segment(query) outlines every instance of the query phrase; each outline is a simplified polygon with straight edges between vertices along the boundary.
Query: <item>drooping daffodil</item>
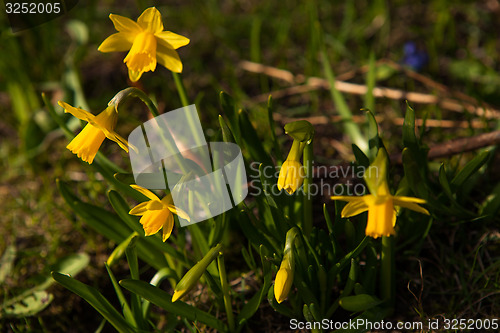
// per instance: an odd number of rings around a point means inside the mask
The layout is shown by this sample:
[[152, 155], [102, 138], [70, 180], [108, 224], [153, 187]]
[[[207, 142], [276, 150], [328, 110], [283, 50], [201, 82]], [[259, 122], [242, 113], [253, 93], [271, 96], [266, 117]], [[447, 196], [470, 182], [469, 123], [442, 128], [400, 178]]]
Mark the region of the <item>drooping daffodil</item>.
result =
[[305, 175], [305, 170], [300, 161], [305, 144], [297, 140], [294, 140], [288, 156], [284, 163], [282, 165], [279, 174], [277, 186], [279, 190], [285, 189], [289, 194], [293, 194], [296, 190], [302, 186]]
[[132, 82], [138, 81], [144, 72], [153, 71], [156, 69], [157, 62], [173, 72], [181, 73], [183, 66], [176, 50], [177, 49], [188, 44], [190, 40], [187, 38], [169, 31], [164, 31], [161, 14], [155, 7], [150, 7], [143, 12], [139, 17], [136, 22], [126, 17], [113, 14], [109, 16], [118, 32], [105, 39], [99, 47], [98, 50], [102, 52], [118, 52], [129, 51], [124, 60], [128, 68], [129, 77]]
[[142, 225], [145, 232], [145, 236], [149, 236], [157, 233], [163, 228], [162, 240], [165, 241], [169, 238], [172, 232], [174, 224], [174, 219], [173, 214], [177, 215], [181, 218], [185, 219], [189, 221], [190, 219], [187, 213], [174, 205], [171, 194], [169, 194], [160, 200], [154, 193], [138, 185], [132, 185], [130, 186], [150, 199], [150, 200], [139, 204], [130, 210], [129, 214], [138, 216], [142, 216], [140, 222]]
[[106, 109], [96, 116], [87, 111], [72, 106], [60, 100], [58, 104], [63, 107], [66, 113], [70, 113], [77, 118], [89, 122], [83, 129], [66, 147], [84, 161], [90, 164], [92, 163], [97, 153], [105, 138], [115, 141], [121, 148], [128, 152], [128, 142], [114, 131], [118, 118], [118, 113], [115, 104], [109, 105]]
[[403, 196], [395, 196], [391, 195], [387, 182], [387, 163], [388, 157], [384, 148], [378, 150], [376, 158], [367, 170], [365, 171], [364, 178], [371, 194], [360, 196], [332, 196], [331, 200], [340, 200], [349, 202], [342, 210], [341, 215], [344, 218], [353, 216], [368, 211], [368, 219], [365, 234], [374, 238], [393, 235], [395, 234], [396, 213], [395, 206], [406, 208], [425, 214], [429, 215], [429, 212], [418, 204], [426, 204], [425, 200], [419, 198]]

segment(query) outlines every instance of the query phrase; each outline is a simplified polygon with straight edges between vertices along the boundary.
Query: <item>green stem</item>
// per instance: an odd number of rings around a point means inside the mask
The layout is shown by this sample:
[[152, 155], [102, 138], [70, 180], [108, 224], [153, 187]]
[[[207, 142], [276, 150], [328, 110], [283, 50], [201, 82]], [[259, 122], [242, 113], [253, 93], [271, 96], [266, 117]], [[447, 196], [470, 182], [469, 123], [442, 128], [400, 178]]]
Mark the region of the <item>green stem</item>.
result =
[[382, 298], [388, 302], [390, 309], [394, 307], [395, 286], [394, 281], [394, 237], [389, 237], [383, 236], [382, 239], [381, 264], [381, 278], [380, 282], [381, 294]]
[[304, 234], [308, 238], [312, 230], [313, 221], [312, 208], [312, 198], [310, 194], [310, 187], [312, 183], [312, 175], [313, 169], [312, 165], [313, 161], [313, 156], [312, 139], [311, 142], [305, 145], [304, 151], [304, 155], [303, 160], [306, 173], [303, 186], [303, 190], [304, 194], [303, 198], [304, 228]]
[[218, 266], [221, 284], [222, 289], [225, 308], [227, 316], [228, 323], [229, 329], [233, 333], [235, 329], [234, 317], [231, 304], [231, 299], [229, 289], [229, 285], [227, 279], [226, 271], [224, 261], [224, 257], [221, 251], [220, 254], [217, 259], [218, 259]]
[[[185, 88], [183, 82], [179, 73], [172, 72], [174, 80], [179, 96], [182, 106], [186, 107], [190, 105]], [[205, 141], [198, 135], [199, 133], [197, 130], [195, 120], [192, 116], [190, 112], [186, 114], [188, 125], [192, 135], [193, 135], [197, 145], [199, 147], [206, 145]], [[201, 153], [202, 154], [201, 158], [205, 161], [210, 159], [203, 149]]]
[[[153, 116], [157, 117], [160, 115], [157, 108], [151, 99], [141, 90], [133, 87], [129, 87], [121, 91], [115, 95], [108, 105], [115, 104], [117, 109], [120, 103], [129, 97], [136, 97], [140, 99], [147, 107], [150, 111]], [[168, 150], [172, 152], [180, 152], [175, 142], [172, 138], [170, 133], [167, 129], [167, 131], [160, 131], [160, 134], [164, 143], [168, 146]], [[185, 174], [190, 170], [185, 161], [183, 157], [179, 154], [174, 154], [173, 156], [182, 172]]]
[[181, 102], [181, 103], [184, 107], [190, 105], [190, 104], [187, 97], [186, 91], [179, 73], [172, 72], [172, 73], [176, 86]]
[[125, 99], [129, 97], [136, 97], [140, 99], [146, 105], [153, 115], [155, 117], [159, 116], [158, 110], [150, 98], [141, 90], [133, 87], [130, 87], [119, 91], [107, 105], [116, 104], [116, 108], [118, 108], [119, 104]]

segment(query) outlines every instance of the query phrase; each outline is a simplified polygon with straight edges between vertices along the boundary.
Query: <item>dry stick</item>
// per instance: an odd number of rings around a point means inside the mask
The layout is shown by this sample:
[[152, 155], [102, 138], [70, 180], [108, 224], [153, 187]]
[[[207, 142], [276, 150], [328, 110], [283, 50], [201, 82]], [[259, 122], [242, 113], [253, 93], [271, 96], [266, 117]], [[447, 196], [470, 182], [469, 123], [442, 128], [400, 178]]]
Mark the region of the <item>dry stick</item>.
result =
[[[425, 127], [455, 128], [472, 128], [483, 129], [487, 127], [484, 121], [480, 120], [462, 121], [427, 119], [425, 122]], [[342, 121], [342, 117], [338, 115], [326, 116], [320, 116], [298, 117], [291, 118], [277, 113], [273, 113], [273, 120], [284, 124], [290, 122], [300, 120], [305, 120], [309, 122], [313, 125], [325, 125]], [[356, 123], [363, 123], [367, 120], [365, 116], [356, 115], [351, 118]], [[399, 117], [389, 119], [396, 125], [402, 125], [405, 118]], [[379, 123], [387, 118], [383, 116], [378, 115], [375, 116], [377, 123]], [[416, 126], [424, 126], [424, 120], [422, 119], [416, 119]]]
[[[461, 138], [438, 144], [430, 148], [428, 154], [428, 158], [431, 159], [449, 156], [489, 146], [500, 144], [500, 130], [499, 130], [488, 133], [486, 133], [471, 137]], [[397, 154], [391, 155], [391, 161], [398, 163], [402, 163], [402, 154]]]
[[[397, 89], [382, 87], [374, 87], [373, 92], [374, 97], [394, 99], [397, 100], [407, 100], [411, 102], [423, 104], [436, 104], [445, 109], [458, 112], [465, 110], [476, 115], [496, 119], [500, 118], [500, 111], [487, 106], [483, 107], [477, 106], [470, 102], [470, 97], [464, 95], [460, 97], [467, 97], [467, 101], [448, 98], [440, 98], [434, 95], [415, 92], [408, 92]], [[290, 83], [296, 82], [296, 77], [291, 72], [260, 64], [247, 61], [241, 61], [238, 67], [251, 72], [265, 74], [269, 76], [277, 78]], [[329, 89], [329, 84], [327, 80], [316, 77], [311, 77], [306, 80], [305, 84], [282, 89], [271, 93], [274, 99], [290, 95], [302, 93], [319, 89]], [[357, 84], [336, 80], [335, 87], [339, 91], [353, 94], [362, 95], [366, 94], [368, 87], [365, 85]], [[263, 102], [267, 101], [269, 94], [261, 94], [252, 99], [257, 102]]]
[[[486, 133], [471, 137], [455, 139], [450, 141], [432, 146], [428, 153], [428, 158], [432, 159], [454, 155], [481, 148], [500, 144], [500, 130], [499, 130], [488, 133]], [[315, 166], [313, 169], [313, 178], [330, 178], [328, 174], [336, 174], [334, 175], [343, 174], [338, 170], [344, 170], [352, 164], [347, 162], [343, 162], [339, 164], [331, 166]], [[402, 164], [402, 153], [390, 155], [391, 162], [397, 164]], [[347, 176], [350, 176], [349, 171]]]

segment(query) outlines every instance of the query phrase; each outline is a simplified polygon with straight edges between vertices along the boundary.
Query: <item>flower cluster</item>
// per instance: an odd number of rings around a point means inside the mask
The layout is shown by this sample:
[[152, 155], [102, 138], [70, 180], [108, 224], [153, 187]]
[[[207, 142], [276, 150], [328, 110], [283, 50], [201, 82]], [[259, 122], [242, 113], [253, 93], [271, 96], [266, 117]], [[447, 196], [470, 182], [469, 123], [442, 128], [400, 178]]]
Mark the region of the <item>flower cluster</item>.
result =
[[[175, 50], [189, 43], [189, 39], [169, 31], [164, 31], [161, 14], [154, 6], [145, 10], [139, 17], [136, 22], [120, 15], [110, 14], [110, 18], [118, 32], [105, 39], [98, 49], [102, 52], [129, 51], [123, 62], [128, 66], [129, 79], [134, 82], [139, 80], [144, 72], [155, 71], [157, 62], [174, 72], [181, 73], [183, 64]], [[60, 100], [58, 103], [66, 112], [88, 123], [78, 135], [67, 145], [68, 149], [84, 161], [92, 164], [103, 141], [107, 138], [115, 142], [128, 153], [130, 144], [114, 130], [118, 120], [118, 106], [120, 98], [113, 98], [106, 109], [96, 116], [85, 110], [73, 106]], [[146, 236], [153, 235], [163, 229], [163, 241], [167, 240], [171, 234], [174, 223], [174, 214], [189, 221], [189, 216], [182, 210], [174, 206], [170, 193], [160, 200], [153, 192], [136, 185], [131, 185], [135, 189], [151, 200], [139, 204], [129, 211], [131, 215], [141, 216], [140, 222], [143, 226]]]

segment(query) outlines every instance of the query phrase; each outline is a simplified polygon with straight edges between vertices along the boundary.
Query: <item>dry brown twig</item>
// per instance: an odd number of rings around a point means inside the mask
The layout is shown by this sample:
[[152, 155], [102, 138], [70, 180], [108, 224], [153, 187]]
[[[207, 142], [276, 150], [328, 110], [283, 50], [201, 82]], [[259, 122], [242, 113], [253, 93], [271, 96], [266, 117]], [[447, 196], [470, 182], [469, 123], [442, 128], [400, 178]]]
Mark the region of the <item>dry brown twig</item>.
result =
[[[441, 96], [415, 92], [408, 92], [397, 89], [382, 87], [374, 87], [373, 92], [374, 97], [402, 100], [423, 104], [435, 104], [444, 109], [457, 112], [467, 111], [478, 116], [490, 119], [500, 119], [500, 111], [485, 104], [478, 106], [473, 98], [460, 92], [452, 92], [443, 85], [418, 73], [405, 68], [391, 61], [381, 60], [378, 64], [385, 63], [432, 88], [440, 92]], [[317, 77], [306, 78], [301, 75], [295, 75], [288, 71], [248, 61], [241, 61], [238, 66], [247, 71], [267, 75], [295, 85], [290, 87], [254, 97], [255, 102], [266, 102], [270, 94], [274, 99], [316, 90], [330, 88], [328, 81]], [[431, 159], [448, 156], [474, 150], [480, 148], [500, 144], [500, 130], [475, 136], [453, 140], [432, 146], [428, 153], [428, 158]], [[460, 121], [427, 119], [424, 124], [429, 127], [468, 128], [484, 128], [484, 120]], [[314, 116], [302, 118], [291, 118], [275, 113], [273, 116], [274, 120], [286, 123], [290, 121], [303, 119], [310, 121], [313, 125], [324, 124], [343, 120], [340, 116]], [[368, 87], [364, 85], [351, 83], [336, 79], [335, 88], [342, 92], [361, 95], [366, 94]], [[390, 160], [396, 163], [402, 163], [401, 154], [393, 154]], [[357, 71], [351, 71], [341, 76], [345, 79], [352, 78]], [[395, 125], [402, 125], [404, 119], [399, 117], [391, 120]], [[357, 122], [364, 122], [365, 116], [353, 116], [352, 121]], [[416, 126], [423, 126], [423, 119], [416, 119]], [[365, 66], [359, 70], [365, 73], [369, 68]], [[382, 117], [376, 116], [378, 122]], [[315, 173], [315, 177], [323, 177]]]
[[[383, 87], [375, 87], [373, 90], [374, 97], [381, 98], [386, 98], [398, 100], [407, 100], [411, 102], [422, 104], [435, 104], [444, 109], [457, 112], [462, 112], [465, 110], [475, 115], [491, 119], [496, 119], [500, 118], [500, 111], [493, 108], [487, 105], [479, 106], [474, 104], [474, 100], [470, 97], [464, 94], [454, 94], [456, 98], [442, 97], [430, 94], [414, 92], [408, 92], [398, 89]], [[270, 94], [276, 99], [291, 95], [303, 93], [320, 89], [330, 89], [328, 81], [322, 78], [314, 77], [310, 77], [306, 79], [304, 84], [297, 85], [279, 90], [273, 92], [269, 94], [262, 94], [254, 97], [253, 100], [257, 102], [265, 102]], [[267, 75], [282, 80], [290, 84], [296, 84], [305, 80], [303, 75], [295, 75], [288, 71], [248, 61], [241, 61], [238, 66], [247, 71]], [[339, 80], [335, 80], [335, 88], [339, 91], [352, 94], [365, 95], [368, 89], [366, 85], [351, 83]], [[420, 80], [428, 83], [442, 91], [445, 87], [436, 83], [435, 82], [412, 71], [414, 77], [418, 77]]]

